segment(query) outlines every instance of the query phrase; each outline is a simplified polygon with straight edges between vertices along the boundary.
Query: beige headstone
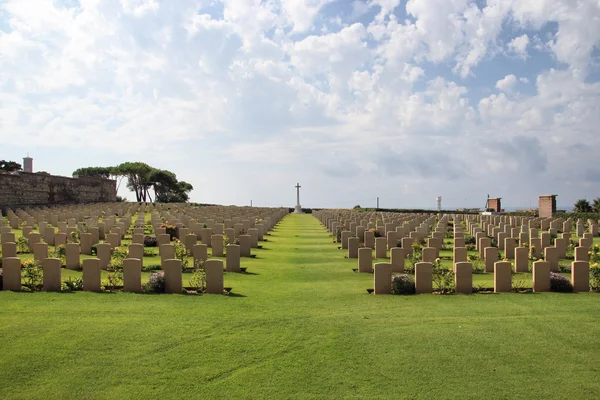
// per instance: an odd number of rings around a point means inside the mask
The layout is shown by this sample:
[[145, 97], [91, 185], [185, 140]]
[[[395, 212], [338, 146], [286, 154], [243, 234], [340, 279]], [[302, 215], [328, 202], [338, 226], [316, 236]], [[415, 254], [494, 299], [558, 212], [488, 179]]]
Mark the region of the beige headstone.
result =
[[464, 247], [455, 247], [453, 250], [453, 263], [455, 264], [459, 262], [466, 262], [467, 260], [467, 249]]
[[359, 242], [359, 238], [357, 237], [350, 237], [348, 241], [348, 250], [347, 257], [350, 259], [358, 258], [358, 251], [360, 243]]
[[206, 244], [197, 244], [193, 246], [193, 254], [195, 262], [198, 260], [206, 261], [208, 257], [207, 246]]
[[585, 261], [576, 261], [572, 262], [571, 269], [571, 281], [573, 288], [575, 292], [589, 292], [589, 262]]
[[395, 247], [390, 250], [390, 264], [393, 272], [397, 272], [404, 273], [404, 264], [405, 258], [404, 249], [399, 247]]
[[437, 249], [433, 247], [424, 247], [422, 250], [422, 261], [425, 262], [435, 263], [437, 256]]
[[426, 262], [421, 262], [415, 264], [415, 288], [417, 294], [426, 293], [432, 293], [433, 289], [433, 264]]
[[505, 262], [499, 261], [494, 263], [494, 292], [510, 292], [512, 287], [512, 275], [511, 266], [510, 262]]
[[223, 260], [210, 259], [205, 262], [206, 280], [206, 286], [207, 284], [206, 292], [210, 294], [223, 294], [224, 287], [223, 264]]
[[484, 255], [485, 269], [486, 273], [490, 273], [494, 272], [494, 265], [498, 260], [498, 248], [494, 247], [486, 247], [484, 250]]
[[223, 245], [223, 235], [212, 235], [211, 239], [212, 247], [212, 256], [215, 257], [222, 257], [224, 256]]
[[589, 261], [588, 249], [587, 247], [583, 247], [579, 246], [581, 247], [576, 247], [574, 250], [574, 261]]
[[515, 272], [528, 272], [529, 264], [529, 249], [525, 247], [516, 247], [515, 250]]
[[46, 258], [42, 260], [43, 276], [43, 291], [61, 291], [62, 282], [61, 277], [61, 263], [60, 259], [56, 258]]
[[168, 293], [181, 293], [183, 289], [182, 276], [182, 261], [178, 259], [167, 259], [162, 262], [162, 269], [164, 270], [165, 292]]
[[372, 249], [367, 247], [358, 249], [358, 272], [371, 273], [372, 271]]
[[375, 258], [379, 259], [388, 257], [387, 256], [387, 239], [384, 237], [379, 237], [375, 239]]
[[128, 258], [123, 261], [123, 281], [124, 285], [123, 290], [127, 292], [142, 292], [141, 279], [141, 275], [142, 263], [141, 259], [136, 259]]
[[34, 260], [39, 261], [41, 261], [47, 258], [48, 258], [48, 246], [46, 243], [38, 242], [39, 243], [34, 243], [33, 246]]
[[80, 265], [80, 246], [76, 243], [67, 243], [65, 247], [66, 253], [66, 269], [79, 269]]
[[533, 263], [533, 292], [544, 292], [550, 290], [550, 264], [545, 261], [537, 261]]
[[2, 250], [2, 258], [12, 258], [17, 257], [17, 248], [16, 243], [12, 242], [2, 242], [1, 246]]
[[235, 244], [228, 244], [226, 247], [226, 272], [240, 272], [240, 246]]
[[15, 257], [2, 257], [2, 272], [3, 290], [16, 291], [21, 291], [21, 262], [19, 258]]
[[240, 256], [243, 257], [249, 257], [251, 256], [250, 235], [246, 234], [239, 235]]
[[143, 260], [144, 254], [144, 247], [142, 244], [134, 243], [133, 243], [128, 246], [128, 258], [130, 259], [134, 259]]
[[391, 294], [391, 281], [392, 267], [390, 263], [376, 263], [374, 266], [374, 295], [383, 294]]
[[469, 294], [473, 292], [472, 279], [472, 264], [469, 262], [460, 262], [455, 264], [455, 292], [460, 293]]
[[175, 259], [175, 248], [173, 244], [164, 244], [159, 247], [159, 251], [161, 259], [161, 265], [162, 265], [166, 262], [164, 261], [171, 259]]
[[101, 277], [100, 260], [96, 258], [89, 258], [83, 260], [82, 264], [83, 274], [83, 290], [97, 292], [101, 290]]
[[108, 266], [110, 262], [111, 256], [111, 251], [112, 249], [110, 244], [108, 243], [100, 243], [96, 245], [97, 253], [97, 257], [100, 261], [100, 268], [103, 269], [107, 269]]

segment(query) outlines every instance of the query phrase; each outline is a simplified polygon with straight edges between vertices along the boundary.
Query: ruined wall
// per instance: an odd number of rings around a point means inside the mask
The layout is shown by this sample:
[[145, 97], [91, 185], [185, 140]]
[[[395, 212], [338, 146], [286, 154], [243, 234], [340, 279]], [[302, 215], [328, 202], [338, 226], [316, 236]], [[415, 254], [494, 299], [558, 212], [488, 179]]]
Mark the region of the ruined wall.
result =
[[18, 175], [0, 174], [0, 209], [43, 205], [54, 205], [99, 202], [116, 202], [116, 180], [88, 177], [73, 178], [41, 174], [20, 172]]

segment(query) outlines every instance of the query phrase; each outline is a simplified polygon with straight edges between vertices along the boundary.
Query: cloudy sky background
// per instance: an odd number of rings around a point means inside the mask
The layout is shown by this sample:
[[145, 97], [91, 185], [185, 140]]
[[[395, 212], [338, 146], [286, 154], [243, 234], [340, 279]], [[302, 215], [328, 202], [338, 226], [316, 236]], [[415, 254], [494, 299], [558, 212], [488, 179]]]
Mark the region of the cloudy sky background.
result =
[[179, 179], [194, 184], [191, 201], [226, 204], [273, 206], [294, 206], [296, 181], [301, 183], [301, 204], [306, 207], [334, 207], [373, 206], [378, 195], [381, 207], [435, 207], [435, 196], [442, 195], [444, 208], [484, 206], [487, 195], [502, 197], [504, 206], [536, 206], [539, 194], [558, 194], [559, 207], [570, 207], [577, 198], [600, 198], [600, 0], [503, 0], [487, 1], [447, 0], [209, 0], [197, 1], [117, 0], [0, 0], [0, 158], [20, 161], [28, 151], [34, 159], [34, 170], [69, 176], [77, 167], [114, 165], [126, 161], [140, 161], [175, 172]]

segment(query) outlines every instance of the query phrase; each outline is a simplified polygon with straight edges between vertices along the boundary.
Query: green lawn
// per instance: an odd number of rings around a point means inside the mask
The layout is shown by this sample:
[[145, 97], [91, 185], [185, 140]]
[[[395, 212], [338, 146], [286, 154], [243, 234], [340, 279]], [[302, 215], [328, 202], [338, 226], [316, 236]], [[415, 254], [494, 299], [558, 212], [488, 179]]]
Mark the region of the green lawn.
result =
[[[289, 215], [274, 230], [262, 250], [253, 250], [258, 258], [241, 260], [251, 274], [225, 274], [225, 286], [233, 287], [232, 295], [170, 295], [67, 293], [0, 293], [0, 398], [12, 399], [225, 398], [285, 399], [390, 398], [525, 398], [596, 398], [600, 390], [598, 351], [600, 347], [600, 294], [481, 294], [469, 295], [369, 296], [365, 289], [373, 287], [373, 275], [352, 273], [357, 260], [347, 260], [317, 219], [309, 215]], [[491, 275], [473, 275], [491, 284]]]

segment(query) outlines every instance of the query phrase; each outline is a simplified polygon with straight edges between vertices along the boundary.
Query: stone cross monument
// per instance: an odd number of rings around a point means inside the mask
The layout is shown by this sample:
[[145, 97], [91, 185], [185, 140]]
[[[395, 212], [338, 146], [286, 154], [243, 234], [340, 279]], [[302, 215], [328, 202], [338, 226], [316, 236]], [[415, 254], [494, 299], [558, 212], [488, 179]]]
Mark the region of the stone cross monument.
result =
[[299, 190], [301, 187], [298, 182], [297, 185], [295, 187], [297, 190], [297, 203], [295, 207], [295, 213], [300, 214], [302, 213], [301, 204], [300, 206], [299, 197]]

